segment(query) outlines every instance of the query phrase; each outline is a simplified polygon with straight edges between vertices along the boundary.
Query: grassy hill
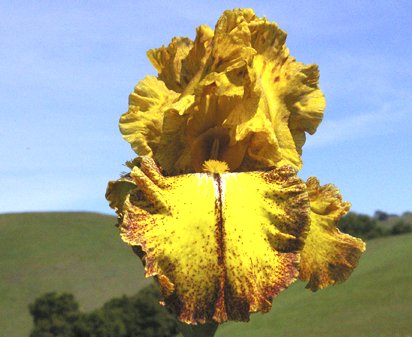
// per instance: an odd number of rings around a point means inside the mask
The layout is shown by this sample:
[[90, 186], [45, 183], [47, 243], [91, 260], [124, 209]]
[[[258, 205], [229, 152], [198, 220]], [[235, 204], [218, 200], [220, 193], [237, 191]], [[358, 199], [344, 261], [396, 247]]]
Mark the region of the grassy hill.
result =
[[[134, 294], [149, 281], [144, 279], [141, 264], [121, 241], [114, 225], [116, 218], [92, 213], [30, 213], [0, 215], [0, 337], [27, 337], [31, 327], [31, 320], [27, 307], [37, 296], [50, 291], [69, 292], [74, 294], [85, 311], [99, 306], [109, 299], [124, 294]], [[367, 251], [362, 258], [359, 266], [350, 279], [343, 284], [313, 293], [304, 289], [304, 284], [298, 282], [275, 299], [272, 311], [266, 315], [254, 314], [250, 323], [226, 323], [219, 328], [216, 337], [345, 337], [412, 337], [412, 270], [411, 266], [412, 234], [369, 241]]]
[[31, 317], [28, 311], [28, 304], [43, 293], [52, 291], [73, 293], [81, 305], [81, 310], [89, 310], [100, 306], [109, 299], [124, 294], [134, 294], [149, 281], [143, 277], [143, 269], [140, 262], [121, 240], [114, 225], [117, 220], [113, 217], [90, 213], [24, 213], [22, 214], [4, 214], [0, 216], [0, 337], [24, 337], [28, 335], [32, 325]]

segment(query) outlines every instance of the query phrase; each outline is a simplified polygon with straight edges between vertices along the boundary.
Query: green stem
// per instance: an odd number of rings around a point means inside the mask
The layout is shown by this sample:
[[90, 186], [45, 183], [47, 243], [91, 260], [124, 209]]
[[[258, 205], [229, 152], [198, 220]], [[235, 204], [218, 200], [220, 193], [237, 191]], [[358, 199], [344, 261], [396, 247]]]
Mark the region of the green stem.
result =
[[214, 323], [201, 324], [197, 325], [190, 325], [179, 322], [178, 321], [178, 325], [179, 329], [184, 337], [213, 337], [218, 327], [218, 324]]

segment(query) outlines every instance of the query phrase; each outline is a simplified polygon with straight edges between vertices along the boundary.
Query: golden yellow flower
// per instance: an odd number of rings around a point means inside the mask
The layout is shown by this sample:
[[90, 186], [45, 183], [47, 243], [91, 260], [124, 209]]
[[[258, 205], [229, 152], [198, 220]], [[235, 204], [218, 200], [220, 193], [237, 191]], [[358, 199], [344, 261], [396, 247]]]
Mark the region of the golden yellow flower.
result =
[[286, 34], [273, 23], [258, 17], [249, 8], [223, 12], [214, 31], [206, 26], [199, 26], [194, 42], [187, 38], [174, 38], [169, 46], [149, 51], [148, 56], [158, 72], [158, 77], [148, 76], [139, 83], [129, 98], [129, 110], [120, 118], [120, 131], [139, 156], [126, 164], [132, 171], [118, 180], [109, 182], [106, 197], [118, 215], [118, 224], [122, 239], [131, 246], [144, 263], [146, 277], [155, 276], [161, 287], [165, 304], [173, 308], [181, 322], [192, 324], [248, 319], [251, 312], [270, 310], [272, 299], [297, 278], [308, 282], [307, 287], [314, 291], [345, 280], [355, 267], [366, 245], [361, 241], [337, 230], [337, 222], [349, 210], [350, 204], [343, 201], [338, 189], [332, 185], [320, 186], [317, 178], [309, 178], [305, 185], [295, 174], [303, 166], [300, 157], [306, 133], [313, 134], [322, 119], [325, 101], [318, 85], [319, 73], [316, 65], [303, 65], [290, 56], [285, 44]]
[[115, 182], [110, 182], [106, 196], [119, 215], [119, 227], [123, 241], [136, 248], [145, 265], [145, 276], [155, 276], [161, 285], [165, 303], [175, 310], [180, 320], [187, 323], [223, 322], [227, 320], [248, 320], [250, 312], [269, 311], [272, 299], [298, 277], [299, 251], [302, 247], [309, 223], [309, 203], [305, 185], [295, 174], [295, 170], [287, 166], [265, 172], [223, 173], [203, 173], [164, 177], [150, 157], [141, 157], [139, 166], [133, 167], [131, 173]]
[[129, 99], [129, 110], [120, 118], [120, 128], [123, 136], [138, 154], [153, 157], [161, 166], [167, 175], [192, 172], [202, 172], [202, 164], [208, 159], [226, 161], [231, 171], [247, 171], [288, 164], [299, 170], [302, 164], [300, 156], [306, 133], [313, 134], [322, 119], [325, 102], [324, 97], [318, 86], [319, 73], [316, 65], [304, 65], [291, 57], [285, 45], [286, 35], [277, 25], [262, 18], [257, 18], [251, 9], [238, 9], [231, 11], [225, 11], [213, 31], [207, 26], [198, 27], [194, 42], [187, 38], [174, 38], [168, 46], [148, 51], [148, 57], [158, 72], [158, 77], [148, 76], [138, 84]]

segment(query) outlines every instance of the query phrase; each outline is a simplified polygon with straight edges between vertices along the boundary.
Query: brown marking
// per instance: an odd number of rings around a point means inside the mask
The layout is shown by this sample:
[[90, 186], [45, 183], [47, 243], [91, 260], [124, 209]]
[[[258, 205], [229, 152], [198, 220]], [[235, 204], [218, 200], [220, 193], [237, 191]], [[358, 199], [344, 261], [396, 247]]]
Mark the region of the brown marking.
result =
[[217, 184], [218, 190], [218, 196], [215, 201], [215, 215], [216, 219], [215, 226], [215, 235], [217, 243], [218, 266], [221, 271], [218, 282], [219, 282], [218, 295], [215, 306], [215, 312], [213, 318], [216, 322], [223, 322], [227, 320], [227, 314], [225, 306], [225, 292], [226, 274], [225, 257], [224, 226], [224, 222], [222, 202], [222, 185], [221, 176], [218, 174], [214, 174], [214, 179]]
[[263, 61], [262, 71], [260, 72], [264, 73], [267, 65], [266, 61]]
[[214, 82], [210, 84], [204, 88], [204, 94], [207, 95], [212, 95], [216, 93], [217, 88], [217, 84]]

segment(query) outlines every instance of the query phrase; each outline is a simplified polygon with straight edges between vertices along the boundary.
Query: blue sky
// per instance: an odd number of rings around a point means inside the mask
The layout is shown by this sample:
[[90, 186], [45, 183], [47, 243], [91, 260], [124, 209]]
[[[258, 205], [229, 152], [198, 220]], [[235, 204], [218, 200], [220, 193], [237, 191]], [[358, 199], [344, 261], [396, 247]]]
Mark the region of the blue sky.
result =
[[117, 126], [120, 115], [127, 110], [128, 96], [135, 84], [147, 74], [156, 74], [146, 57], [146, 50], [168, 44], [173, 36], [195, 36], [195, 27], [205, 23], [213, 27], [223, 10], [238, 7], [252, 7], [258, 16], [265, 16], [288, 32], [287, 44], [293, 56], [303, 63], [318, 63], [321, 74], [320, 84], [328, 102], [324, 120], [314, 136], [309, 137], [303, 153], [304, 169], [299, 173], [303, 179], [315, 174], [323, 183], [333, 183], [341, 189], [344, 199], [352, 202], [354, 211], [371, 214], [377, 209], [399, 214], [412, 208], [412, 38], [412, 6], [410, 1], [182, 1], [1, 1], [0, 7], [0, 212], [63, 210], [85, 210], [113, 214], [104, 197], [107, 181], [118, 177], [125, 169], [122, 164], [134, 155], [128, 143], [122, 139]]

